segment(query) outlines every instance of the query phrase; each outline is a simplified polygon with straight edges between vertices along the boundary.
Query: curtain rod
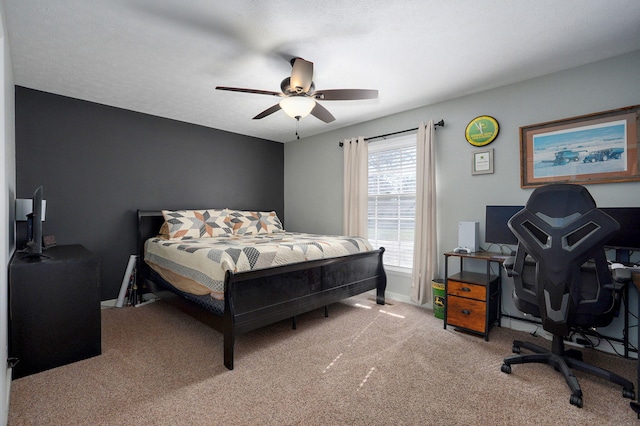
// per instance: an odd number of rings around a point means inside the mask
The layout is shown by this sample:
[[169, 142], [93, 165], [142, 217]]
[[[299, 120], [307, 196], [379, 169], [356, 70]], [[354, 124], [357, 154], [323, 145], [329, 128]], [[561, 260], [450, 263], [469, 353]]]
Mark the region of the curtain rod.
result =
[[[386, 137], [404, 133], [418, 130], [418, 128], [411, 128], [413, 129], [408, 129], [394, 132], [376, 136], [365, 138], [364, 139], [366, 142], [370, 141], [374, 139], [384, 138]], [[445, 122], [442, 118], [439, 122], [435, 123], [434, 122], [434, 126], [439, 126], [444, 127]], [[345, 144], [343, 142], [339, 142], [339, 146], [341, 147]]]

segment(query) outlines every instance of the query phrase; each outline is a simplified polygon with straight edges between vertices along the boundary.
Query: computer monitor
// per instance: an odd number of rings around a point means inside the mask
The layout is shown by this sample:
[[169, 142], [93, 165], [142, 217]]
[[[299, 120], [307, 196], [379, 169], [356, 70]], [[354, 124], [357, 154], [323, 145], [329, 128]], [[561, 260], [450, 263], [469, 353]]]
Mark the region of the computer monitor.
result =
[[524, 206], [500, 205], [486, 205], [485, 226], [485, 242], [491, 244], [500, 244], [517, 245], [518, 241], [515, 235], [512, 233], [507, 224], [508, 220], [515, 214], [524, 208]]
[[[633, 251], [640, 251], [640, 207], [600, 207], [598, 208], [608, 214], [620, 224], [620, 230], [605, 243], [605, 247], [616, 250], [615, 261], [623, 263], [630, 263], [630, 253]], [[485, 242], [491, 244], [500, 244], [517, 245], [518, 241], [508, 227], [507, 222], [514, 214], [524, 208], [524, 206], [488, 205], [486, 209], [485, 238]]]
[[640, 251], [640, 207], [600, 207], [599, 209], [608, 214], [620, 224], [620, 230], [615, 234], [605, 243], [605, 247], [616, 250], [616, 261], [623, 263], [630, 263], [630, 251]]
[[43, 187], [39, 186], [34, 193], [32, 201], [32, 212], [27, 217], [28, 226], [27, 245], [25, 250], [28, 258], [37, 259], [42, 256], [43, 248], [43, 226], [42, 222], [43, 216]]

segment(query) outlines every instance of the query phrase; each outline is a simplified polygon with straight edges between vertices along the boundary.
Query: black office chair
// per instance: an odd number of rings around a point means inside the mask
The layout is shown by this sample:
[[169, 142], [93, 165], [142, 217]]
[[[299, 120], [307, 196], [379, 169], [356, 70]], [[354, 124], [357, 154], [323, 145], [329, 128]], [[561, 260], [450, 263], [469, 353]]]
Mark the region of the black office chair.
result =
[[510, 356], [505, 359], [500, 371], [511, 374], [511, 364], [536, 363], [547, 363], [562, 373], [571, 391], [570, 403], [579, 407], [583, 405], [581, 387], [570, 368], [590, 373], [622, 386], [624, 397], [635, 399], [634, 384], [616, 374], [582, 361], [582, 354], [577, 350], [564, 350], [564, 337], [569, 335], [572, 329], [602, 327], [610, 324], [619, 311], [621, 291], [631, 278], [630, 270], [614, 269], [615, 278], [609, 270], [603, 246], [609, 237], [619, 229], [619, 224], [609, 216], [596, 208], [595, 202], [586, 188], [578, 185], [556, 184], [538, 188], [532, 193], [524, 209], [517, 213], [509, 220], [508, 225], [519, 241], [515, 257], [510, 258], [504, 263], [507, 274], [514, 278], [514, 300], [518, 309], [541, 319], [543, 328], [553, 335], [551, 351], [531, 343], [520, 341], [513, 341], [513, 352], [517, 354], [524, 348], [535, 353]]

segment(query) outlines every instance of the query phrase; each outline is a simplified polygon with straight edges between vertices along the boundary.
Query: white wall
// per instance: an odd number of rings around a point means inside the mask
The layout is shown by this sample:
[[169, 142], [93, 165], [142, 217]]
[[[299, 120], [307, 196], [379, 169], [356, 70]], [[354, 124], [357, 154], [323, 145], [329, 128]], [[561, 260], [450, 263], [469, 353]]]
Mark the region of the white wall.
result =
[[0, 20], [2, 43], [0, 43], [0, 57], [3, 61], [0, 71], [0, 99], [4, 100], [0, 104], [0, 164], [4, 164], [4, 173], [0, 174], [0, 223], [5, 224], [0, 227], [0, 264], [4, 273], [0, 274], [0, 424], [7, 424], [8, 408], [11, 378], [10, 371], [6, 368], [8, 353], [8, 329], [7, 280], [8, 263], [15, 248], [14, 213], [16, 177], [15, 168], [14, 88], [9, 51], [9, 44], [4, 17], [3, 3], [0, 3]]
[[[460, 220], [480, 222], [480, 239], [484, 242], [484, 211], [487, 204], [524, 204], [531, 193], [531, 189], [520, 189], [520, 176], [519, 127], [544, 122], [640, 104], [640, 50], [629, 54], [445, 102], [432, 105], [285, 144], [285, 208], [286, 226], [287, 230], [326, 233], [342, 233], [342, 150], [337, 143], [343, 139], [361, 135], [367, 137], [417, 127], [420, 121], [445, 119], [445, 127], [436, 129], [439, 252], [449, 251], [457, 245], [457, 225]], [[471, 153], [477, 149], [466, 142], [464, 133], [467, 122], [479, 115], [491, 115], [500, 122], [499, 137], [487, 147], [494, 149], [494, 174], [471, 176]], [[640, 206], [640, 182], [623, 183], [590, 185], [588, 188], [600, 206]], [[408, 300], [410, 280], [401, 274], [393, 274], [389, 279], [389, 293], [401, 300]], [[443, 275], [444, 257], [440, 257], [439, 274]]]

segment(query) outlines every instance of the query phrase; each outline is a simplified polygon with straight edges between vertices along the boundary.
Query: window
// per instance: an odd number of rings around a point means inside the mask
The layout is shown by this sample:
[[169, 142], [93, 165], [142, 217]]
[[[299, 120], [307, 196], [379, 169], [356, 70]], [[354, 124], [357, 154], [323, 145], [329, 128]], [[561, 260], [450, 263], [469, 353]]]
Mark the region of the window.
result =
[[369, 143], [368, 168], [368, 238], [374, 247], [385, 247], [384, 264], [388, 266], [394, 266], [412, 269], [415, 222], [416, 174], [416, 138], [415, 134]]

